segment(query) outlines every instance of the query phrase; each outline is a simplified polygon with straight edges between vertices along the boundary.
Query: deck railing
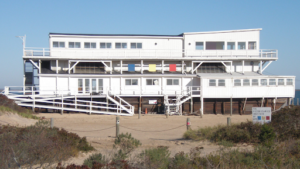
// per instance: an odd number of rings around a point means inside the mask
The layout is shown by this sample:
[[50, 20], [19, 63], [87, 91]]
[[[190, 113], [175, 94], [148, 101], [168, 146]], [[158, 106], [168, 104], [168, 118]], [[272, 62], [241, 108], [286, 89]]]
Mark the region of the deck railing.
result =
[[157, 58], [174, 58], [172, 57], [179, 58], [183, 57], [192, 58], [209, 58], [213, 57], [228, 58], [237, 58], [241, 57], [245, 58], [254, 58], [252, 57], [261, 58], [278, 58], [278, 51], [275, 49], [248, 50], [178, 50], [174, 49], [168, 50], [162, 50], [164, 49], [156, 50], [144, 49], [140, 50], [136, 49], [92, 49], [88, 50], [82, 49], [78, 50], [62, 49], [54, 49], [50, 50], [49, 48], [24, 48], [24, 56], [39, 56], [52, 57], [71, 58], [75, 58], [86, 57], [107, 59], [118, 58], [142, 58], [146, 57]]

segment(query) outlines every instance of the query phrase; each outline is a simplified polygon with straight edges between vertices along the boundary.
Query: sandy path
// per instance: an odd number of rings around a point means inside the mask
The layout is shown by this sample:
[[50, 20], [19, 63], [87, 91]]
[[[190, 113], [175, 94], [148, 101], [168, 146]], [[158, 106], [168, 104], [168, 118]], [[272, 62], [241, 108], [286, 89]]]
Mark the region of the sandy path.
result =
[[19, 114], [7, 112], [3, 113], [0, 112], [0, 125], [5, 125], [18, 126], [22, 127], [34, 125], [37, 121], [37, 120], [32, 119], [28, 119], [18, 115]]
[[[191, 148], [199, 146], [204, 146], [203, 153], [209, 153], [217, 150], [219, 146], [206, 142], [197, 142], [186, 140], [182, 140], [183, 133], [186, 131], [186, 122], [187, 116], [171, 116], [167, 118], [163, 115], [142, 115], [140, 120], [137, 115], [130, 117], [120, 116], [120, 133], [131, 133], [133, 137], [140, 140], [143, 145], [132, 154], [136, 154], [147, 148], [161, 146], [168, 146], [172, 156], [181, 151], [189, 152]], [[62, 115], [53, 113], [42, 113], [37, 116], [48, 118], [54, 118], [54, 126], [76, 133], [80, 136], [86, 136], [88, 140], [97, 150], [96, 152], [100, 152], [108, 156], [113, 153], [112, 147], [115, 135], [115, 130], [116, 116], [104, 115], [69, 114]], [[199, 127], [212, 126], [220, 124], [226, 125], [228, 115], [204, 115], [203, 119], [198, 116], [189, 116], [193, 130]], [[231, 123], [238, 123], [252, 120], [252, 115], [235, 115], [231, 117]], [[87, 154], [80, 154], [78, 157], [68, 160], [68, 163], [82, 164], [83, 160], [93, 153], [89, 153]], [[169, 131], [157, 132], [163, 130], [167, 130]]]

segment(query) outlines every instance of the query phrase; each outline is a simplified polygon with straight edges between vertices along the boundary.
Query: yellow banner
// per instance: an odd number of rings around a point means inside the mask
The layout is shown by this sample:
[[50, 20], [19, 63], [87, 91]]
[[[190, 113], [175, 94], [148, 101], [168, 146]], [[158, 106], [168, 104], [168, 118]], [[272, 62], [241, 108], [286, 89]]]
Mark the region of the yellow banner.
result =
[[149, 64], [149, 72], [156, 72], [156, 64]]

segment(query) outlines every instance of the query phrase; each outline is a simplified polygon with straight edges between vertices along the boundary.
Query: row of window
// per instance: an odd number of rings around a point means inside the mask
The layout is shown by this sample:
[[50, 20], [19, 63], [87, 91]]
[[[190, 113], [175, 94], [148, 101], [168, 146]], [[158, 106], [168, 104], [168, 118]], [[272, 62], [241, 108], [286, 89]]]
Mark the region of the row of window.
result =
[[[288, 85], [293, 85], [293, 79], [260, 79], [260, 86], [265, 86], [269, 85], [270, 86], [274, 86], [279, 85], [277, 86]], [[259, 86], [259, 79], [234, 79], [234, 86]], [[209, 82], [209, 86], [225, 86], [225, 80], [223, 79], [210, 79]]]
[[[227, 43], [227, 50], [236, 50], [236, 42], [205, 42], [205, 50], [225, 50], [225, 47]], [[246, 42], [237, 42], [237, 49], [240, 50], [245, 50], [246, 48]], [[195, 46], [196, 46], [195, 50], [204, 50], [204, 42], [196, 42]], [[254, 42], [248, 42], [248, 50], [256, 50], [256, 42], [252, 41]]]
[[[159, 79], [146, 79], [146, 85], [150, 86], [154, 86], [159, 85]], [[138, 85], [138, 79], [125, 79], [125, 85], [129, 86], [132, 85]], [[166, 79], [166, 84], [171, 86], [172, 85], [179, 85], [179, 79]]]
[[[112, 49], [112, 43], [110, 42], [100, 42], [100, 49]], [[127, 43], [125, 42], [116, 42], [115, 44], [115, 48], [118, 49], [127, 49]], [[65, 48], [65, 42], [63, 42], [53, 41], [53, 48]], [[130, 48], [133, 49], [142, 49], [142, 43], [135, 42], [131, 42], [133, 43], [130, 43]], [[79, 42], [69, 42], [68, 44], [68, 48], [81, 48], [81, 43]], [[84, 48], [97, 48], [96, 43], [94, 42], [84, 42]]]

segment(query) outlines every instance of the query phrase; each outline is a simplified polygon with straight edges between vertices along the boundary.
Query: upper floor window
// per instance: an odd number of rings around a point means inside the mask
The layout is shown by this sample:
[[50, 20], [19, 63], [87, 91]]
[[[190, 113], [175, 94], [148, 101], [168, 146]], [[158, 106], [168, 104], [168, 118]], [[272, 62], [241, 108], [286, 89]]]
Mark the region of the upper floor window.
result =
[[284, 79], [278, 79], [278, 85], [284, 85]]
[[218, 82], [218, 86], [225, 86], [225, 80], [223, 79], [219, 79]]
[[241, 86], [241, 80], [239, 79], [235, 79], [234, 82], [234, 86]]
[[258, 79], [252, 79], [252, 86], [258, 86], [259, 84], [258, 83]]
[[69, 48], [80, 48], [81, 47], [80, 42], [69, 42]]
[[203, 42], [196, 42], [195, 46], [196, 44], [196, 50], [203, 50], [204, 49]]
[[248, 79], [243, 79], [243, 86], [250, 86], [250, 80]]
[[92, 42], [85, 42], [84, 44], [84, 48], [96, 48], [96, 43]]
[[179, 85], [179, 79], [167, 79], [167, 85]]
[[146, 79], [146, 85], [159, 85], [159, 80], [157, 79]]
[[121, 48], [126, 49], [127, 47], [127, 43], [115, 43], [115, 48], [118, 49], [123, 49]]
[[235, 42], [227, 42], [227, 50], [235, 50]]
[[206, 50], [224, 50], [224, 42], [206, 42]]
[[53, 48], [65, 48], [65, 42], [63, 42], [53, 41]]
[[251, 50], [255, 50], [256, 48], [256, 42], [248, 42], [248, 49]]
[[269, 85], [276, 85], [276, 79], [269, 79]]
[[131, 43], [131, 49], [142, 49], [142, 43]]
[[293, 85], [293, 79], [287, 79], [287, 85]]
[[106, 49], [110, 49], [112, 45], [110, 44], [112, 43], [108, 43], [102, 42], [100, 44], [100, 48], [103, 49], [108, 48]]
[[216, 80], [214, 79], [210, 79], [209, 82], [209, 86], [216, 86]]
[[246, 43], [244, 42], [238, 42], [238, 50], [245, 50], [246, 48]]
[[266, 86], [267, 84], [267, 79], [261, 79], [261, 86]]
[[138, 79], [125, 79], [125, 85], [138, 85]]

